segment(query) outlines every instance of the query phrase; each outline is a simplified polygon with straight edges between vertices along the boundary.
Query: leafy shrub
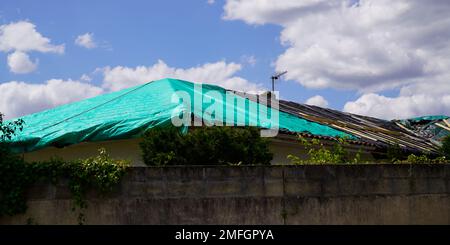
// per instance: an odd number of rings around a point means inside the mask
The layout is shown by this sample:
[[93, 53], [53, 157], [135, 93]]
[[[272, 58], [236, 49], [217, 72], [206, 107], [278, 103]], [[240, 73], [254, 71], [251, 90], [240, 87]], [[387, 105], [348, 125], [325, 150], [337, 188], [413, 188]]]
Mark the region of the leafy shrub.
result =
[[[98, 156], [82, 160], [67, 162], [58, 159], [42, 162], [29, 163], [25, 162], [23, 158], [12, 153], [9, 146], [8, 141], [19, 131], [23, 129], [24, 121], [20, 119], [12, 122], [4, 123], [2, 114], [0, 112], [0, 216], [9, 215], [13, 215], [25, 212], [27, 208], [26, 201], [26, 192], [28, 187], [37, 181], [47, 181], [55, 184], [59, 178], [68, 178], [69, 182], [69, 188], [73, 194], [74, 202], [73, 210], [86, 208], [85, 194], [88, 189], [93, 188], [104, 194], [111, 191], [125, 173], [127, 167], [131, 164], [127, 161], [111, 159], [104, 149], [100, 149]], [[84, 215], [80, 211], [78, 219], [80, 225], [84, 220]]]
[[25, 212], [26, 208], [26, 201], [25, 194], [26, 188], [35, 180], [31, 170], [21, 157], [19, 157], [11, 153], [5, 143], [0, 143], [0, 216], [7, 215], [11, 215]]
[[443, 155], [449, 157], [450, 157], [450, 135], [446, 136], [443, 140], [441, 150]]
[[49, 182], [55, 184], [59, 178], [67, 178], [69, 181], [69, 188], [73, 196], [74, 204], [73, 211], [80, 210], [78, 217], [78, 221], [81, 225], [84, 221], [84, 215], [81, 211], [87, 207], [85, 196], [87, 190], [94, 189], [100, 192], [100, 194], [105, 194], [113, 190], [113, 188], [121, 179], [130, 163], [127, 161], [111, 159], [104, 149], [100, 149], [98, 156], [82, 160], [67, 162], [58, 159], [42, 162], [27, 163], [20, 157], [10, 152], [6, 144], [0, 142], [0, 217], [6, 215], [11, 216], [17, 214], [23, 213], [27, 210], [26, 199], [26, 190], [34, 183], [38, 181]]
[[401, 153], [400, 157], [393, 157], [391, 158], [393, 163], [400, 164], [441, 164], [450, 163], [449, 159], [450, 157], [450, 136], [448, 136], [443, 139], [443, 143], [441, 148], [441, 152], [442, 156], [438, 157], [434, 155], [428, 155], [424, 154], [420, 155], [410, 154], [411, 155], [406, 155], [406, 153], [402, 152]]
[[[93, 188], [103, 195], [112, 191], [114, 186], [118, 184], [125, 173], [130, 164], [130, 162], [122, 160], [115, 160], [110, 157], [104, 148], [100, 148], [97, 156], [72, 162], [63, 162], [59, 160], [54, 160], [44, 164], [49, 166], [48, 170], [58, 170], [62, 174], [61, 176], [69, 179], [69, 188], [71, 191], [75, 205], [72, 211], [75, 211], [77, 207], [81, 210], [87, 208], [87, 204], [85, 200], [86, 191]], [[81, 225], [84, 221], [84, 215], [81, 211], [79, 214], [78, 220]], [[35, 163], [38, 165], [42, 165], [43, 163]]]
[[418, 156], [414, 154], [410, 154], [407, 158], [406, 160], [398, 160], [393, 163], [400, 164], [442, 164], [449, 163], [445, 156], [435, 158], [431, 158], [426, 155], [420, 155]]
[[[4, 114], [0, 113], [0, 143], [5, 143], [6, 140], [10, 140], [17, 132], [18, 131], [22, 131], [24, 123], [25, 122], [21, 119], [15, 120], [16, 121], [11, 121], [7, 123], [4, 123], [3, 119], [3, 115]], [[4, 144], [3, 147], [5, 146]]]
[[15, 155], [10, 152], [7, 140], [9, 140], [15, 135], [17, 131], [21, 131], [23, 126], [23, 121], [21, 120], [5, 123], [3, 121], [3, 114], [0, 113], [0, 216], [7, 214], [10, 215], [23, 212], [26, 210], [25, 197], [25, 189], [32, 181], [33, 176], [22, 158]]
[[399, 144], [394, 144], [396, 145], [390, 145], [387, 150], [387, 154], [386, 155], [388, 160], [389, 160], [392, 162], [401, 161], [407, 159], [408, 155], [400, 146]]
[[351, 163], [356, 164], [360, 162], [360, 152], [357, 153], [353, 159], [350, 159], [348, 153], [343, 146], [347, 144], [346, 140], [342, 138], [338, 138], [332, 149], [326, 148], [320, 140], [316, 139], [308, 140], [299, 135], [299, 140], [304, 147], [307, 152], [307, 158], [304, 160], [296, 156], [292, 155], [288, 155], [288, 159], [290, 159], [292, 164], [296, 165], [313, 164], [332, 164]]
[[230, 127], [207, 127], [195, 128], [186, 134], [180, 133], [179, 128], [171, 127], [164, 128], [155, 128], [146, 132], [141, 147], [145, 164], [152, 166], [179, 165], [223, 165], [227, 164], [232, 165], [256, 165], [261, 164], [268, 165], [272, 159], [273, 155], [269, 152], [268, 141], [260, 136], [259, 129], [251, 127], [240, 128]]

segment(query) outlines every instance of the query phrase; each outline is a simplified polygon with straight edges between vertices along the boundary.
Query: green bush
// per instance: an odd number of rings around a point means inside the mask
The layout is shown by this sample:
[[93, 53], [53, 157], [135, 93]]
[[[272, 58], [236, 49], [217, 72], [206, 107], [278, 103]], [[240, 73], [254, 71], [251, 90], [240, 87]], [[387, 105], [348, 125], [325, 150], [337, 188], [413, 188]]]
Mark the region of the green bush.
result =
[[400, 164], [448, 164], [449, 162], [446, 158], [445, 156], [439, 157], [435, 157], [433, 158], [426, 155], [420, 155], [410, 154], [407, 158], [406, 160], [398, 160], [393, 163]]
[[345, 139], [339, 138], [335, 143], [332, 148], [326, 148], [320, 140], [316, 139], [309, 140], [299, 135], [299, 142], [304, 146], [307, 153], [305, 160], [298, 157], [294, 155], [288, 155], [287, 158], [291, 160], [291, 163], [295, 165], [316, 164], [342, 164], [347, 163], [356, 164], [360, 162], [360, 151], [356, 154], [354, 158], [349, 158], [349, 153], [343, 147], [349, 143]]
[[443, 140], [441, 150], [443, 155], [450, 158], [450, 135], [446, 136]]
[[17, 131], [21, 131], [23, 126], [23, 121], [21, 120], [5, 123], [3, 121], [3, 114], [0, 113], [0, 216], [5, 215], [12, 215], [16, 213], [21, 213], [26, 210], [25, 195], [25, 189], [33, 180], [33, 175], [22, 158], [11, 153], [7, 141], [11, 139], [15, 135]]
[[97, 190], [102, 194], [109, 192], [121, 179], [130, 163], [126, 161], [111, 159], [104, 149], [100, 149], [99, 155], [88, 159], [69, 162], [65, 162], [57, 159], [43, 162], [28, 163], [21, 157], [11, 152], [8, 142], [17, 132], [22, 130], [24, 122], [20, 120], [4, 123], [2, 116], [0, 112], [0, 217], [6, 215], [10, 216], [25, 212], [27, 208], [26, 201], [26, 192], [29, 186], [38, 181], [56, 183], [59, 178], [67, 178], [69, 181], [69, 188], [73, 194], [74, 204], [73, 211], [80, 209], [78, 221], [81, 225], [84, 221], [84, 214], [80, 211], [87, 207], [85, 196], [87, 190], [92, 188]]
[[273, 155], [269, 152], [268, 141], [260, 136], [259, 129], [251, 127], [240, 128], [230, 127], [201, 127], [192, 129], [186, 134], [181, 133], [179, 128], [170, 127], [164, 128], [155, 128], [150, 130], [145, 133], [141, 147], [145, 164], [152, 166], [181, 165], [257, 165], [268, 165], [272, 159]]
[[404, 160], [408, 158], [408, 154], [402, 149], [398, 143], [394, 145], [390, 145], [387, 149], [386, 155], [387, 159], [391, 161], [391, 162], [395, 162]]
[[69, 188], [73, 196], [74, 204], [73, 211], [76, 211], [76, 207], [80, 209], [78, 221], [81, 225], [84, 221], [84, 215], [81, 211], [87, 207], [85, 196], [88, 190], [93, 189], [97, 191], [102, 195], [106, 194], [112, 191], [114, 186], [116, 186], [124, 175], [131, 163], [129, 161], [112, 159], [108, 154], [104, 148], [100, 148], [98, 156], [71, 162], [64, 162], [60, 160], [54, 160], [49, 162], [39, 163], [35, 163], [35, 166], [43, 167], [48, 170], [57, 172], [57, 175], [51, 174], [50, 177], [63, 177], [69, 179]]
[[6, 140], [10, 140], [17, 132], [18, 131], [22, 131], [24, 123], [25, 122], [21, 119], [15, 120], [16, 121], [11, 121], [7, 123], [4, 123], [3, 119], [3, 115], [4, 114], [0, 113], [0, 143], [4, 143]]
[[11, 153], [5, 143], [0, 143], [0, 216], [7, 215], [12, 215], [25, 212], [26, 208], [26, 203], [25, 192], [27, 187], [34, 182], [34, 176], [31, 170], [21, 157], [19, 157]]
[[88, 190], [93, 189], [97, 190], [101, 194], [105, 194], [113, 190], [114, 186], [119, 183], [131, 162], [111, 159], [104, 149], [99, 149], [99, 155], [91, 158], [68, 162], [57, 159], [41, 162], [26, 163], [22, 158], [10, 153], [4, 144], [0, 149], [0, 216], [7, 215], [13, 215], [26, 212], [26, 190], [34, 183], [38, 181], [51, 183], [55, 184], [61, 178], [68, 179], [69, 183], [68, 186], [73, 196], [74, 205], [72, 211], [80, 210], [78, 220], [80, 224], [84, 222], [84, 216], [81, 211], [87, 207], [85, 199], [85, 195]]

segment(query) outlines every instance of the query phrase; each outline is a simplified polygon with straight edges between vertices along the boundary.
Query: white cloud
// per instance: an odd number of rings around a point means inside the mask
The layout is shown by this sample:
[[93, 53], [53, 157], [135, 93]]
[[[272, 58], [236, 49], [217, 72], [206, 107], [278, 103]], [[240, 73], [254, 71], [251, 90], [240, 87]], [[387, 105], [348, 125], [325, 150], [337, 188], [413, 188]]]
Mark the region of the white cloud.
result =
[[229, 20], [242, 20], [249, 24], [255, 24], [257, 25], [271, 23], [279, 24], [287, 22], [302, 16], [309, 11], [326, 4], [335, 5], [334, 1], [314, 0], [304, 0], [300, 1], [296, 0], [282, 0], [278, 1], [268, 0], [227, 0], [224, 9], [224, 19]]
[[92, 79], [89, 75], [85, 74], [83, 74], [80, 78], [81, 81], [89, 82], [93, 80]]
[[450, 94], [439, 97], [434, 97], [423, 94], [419, 94], [408, 96], [401, 96], [392, 98], [372, 93], [365, 94], [355, 101], [346, 103], [344, 110], [352, 113], [387, 119], [402, 119], [420, 116], [441, 114], [446, 111], [448, 116], [450, 110]]
[[228, 63], [221, 61], [214, 63], [207, 63], [200, 66], [185, 69], [170, 67], [160, 59], [157, 63], [151, 66], [140, 66], [133, 68], [121, 66], [112, 67], [106, 67], [102, 69], [104, 76], [104, 82], [103, 87], [108, 89], [114, 91], [137, 85], [154, 80], [165, 78], [176, 78], [194, 82], [214, 84], [230, 89], [233, 89], [243, 91], [256, 91], [261, 90], [261, 86], [250, 82], [240, 77], [234, 76], [241, 68], [241, 64], [232, 63]]
[[13, 81], [0, 84], [0, 112], [4, 113], [6, 119], [16, 118], [17, 117], [47, 109], [60, 105], [95, 96], [100, 94], [104, 91], [100, 88], [89, 84], [71, 80], [52, 79], [43, 84], [33, 84], [22, 82]]
[[215, 3], [215, 0], [207, 0], [207, 3], [211, 5]]
[[450, 115], [450, 87], [449, 85], [450, 77], [442, 77], [437, 80], [429, 83], [423, 82], [418, 82], [402, 87], [397, 97], [388, 97], [373, 93], [364, 94], [355, 101], [347, 102], [344, 107], [344, 111], [364, 115], [378, 117], [386, 119], [401, 119], [427, 115], [437, 115], [439, 114]]
[[97, 45], [94, 40], [94, 34], [90, 33], [87, 33], [80, 35], [76, 38], [75, 43], [76, 44], [79, 46], [90, 49], [97, 47]]
[[[395, 1], [385, 0], [338, 0], [334, 1], [322, 0], [306, 0], [302, 1], [292, 0], [279, 1], [259, 0], [227, 0], [224, 9], [224, 20], [242, 20], [251, 25], [276, 24], [283, 28], [279, 38], [286, 49], [275, 61], [275, 70], [289, 70], [286, 79], [294, 80], [308, 88], [328, 88], [356, 90], [364, 94], [358, 101], [365, 105], [361, 111], [373, 116], [398, 117], [420, 113], [430, 114], [432, 112], [449, 114], [448, 107], [436, 106], [431, 108], [428, 99], [441, 102], [450, 92], [440, 93], [441, 98], [435, 98], [432, 93], [433, 84], [439, 82], [442, 77], [450, 77], [450, 24], [450, 1], [440, 0], [399, 0]], [[402, 111], [403, 105], [390, 108], [384, 113], [374, 105], [381, 102], [392, 103], [407, 103], [414, 105], [414, 109], [408, 107], [408, 111]], [[395, 88], [404, 91], [394, 99], [372, 94], [390, 90]], [[407, 95], [403, 94], [411, 87], [431, 87], [427, 91], [417, 90]], [[450, 83], [447, 79], [443, 87], [449, 92]], [[346, 109], [354, 108], [355, 104], [349, 103]], [[368, 103], [368, 99], [378, 102], [374, 104]]]
[[0, 26], [0, 51], [8, 52], [11, 51], [20, 51], [25, 52], [32, 51], [45, 52], [64, 53], [64, 45], [52, 45], [50, 39], [43, 36], [38, 32], [36, 31], [36, 27], [34, 24], [27, 21], [21, 21], [17, 22], [3, 25]]
[[327, 100], [323, 97], [319, 95], [317, 95], [312, 97], [307, 100], [306, 100], [305, 104], [317, 106], [327, 108], [329, 104]]
[[252, 55], [245, 55], [241, 56], [241, 60], [243, 64], [244, 63], [248, 64], [253, 67], [254, 66], [256, 65], [257, 61], [257, 59]]
[[9, 54], [7, 58], [7, 62], [11, 72], [21, 74], [29, 73], [33, 71], [37, 68], [37, 61], [34, 62], [30, 60], [29, 56], [25, 53], [18, 51], [12, 52], [14, 53]]
[[309, 88], [346, 88], [367, 91], [379, 91], [408, 83], [412, 78], [433, 76], [435, 72], [448, 72], [447, 69], [440, 69], [435, 66], [436, 61], [447, 62], [441, 66], [449, 65], [446, 58], [450, 53], [450, 44], [447, 40], [450, 35], [450, 2], [439, 0], [432, 1], [412, 0], [362, 0], [357, 4], [351, 4], [352, 1], [343, 0], [337, 1], [314, 0], [298, 1], [281, 1], [235, 0], [228, 0], [225, 6], [225, 18], [230, 20], [239, 19], [251, 24], [275, 23], [282, 26], [281, 40], [287, 49], [276, 61], [276, 70], [290, 70], [285, 78], [295, 80]]
[[64, 104], [99, 95], [105, 92], [115, 91], [144, 83], [150, 81], [165, 78], [174, 78], [183, 79], [194, 82], [203, 82], [243, 91], [261, 91], [260, 85], [252, 83], [242, 78], [234, 75], [241, 69], [241, 65], [234, 63], [226, 63], [222, 61], [214, 63], [207, 63], [200, 66], [184, 69], [170, 67], [160, 60], [155, 65], [147, 67], [145, 66], [139, 66], [135, 68], [123, 67], [123, 66], [99, 68], [95, 71], [103, 72], [103, 82], [101, 86], [97, 86], [89, 83], [92, 79], [89, 75], [84, 74], [80, 77], [80, 81], [55, 79], [48, 80], [43, 84], [35, 84], [13, 81], [0, 84], [0, 111], [9, 119], [55, 107]]

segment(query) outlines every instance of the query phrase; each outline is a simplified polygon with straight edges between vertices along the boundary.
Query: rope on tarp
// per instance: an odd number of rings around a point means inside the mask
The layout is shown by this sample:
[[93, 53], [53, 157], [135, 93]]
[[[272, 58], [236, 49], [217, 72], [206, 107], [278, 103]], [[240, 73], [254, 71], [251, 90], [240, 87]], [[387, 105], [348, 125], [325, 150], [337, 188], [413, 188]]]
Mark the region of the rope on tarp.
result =
[[64, 119], [58, 122], [33, 132], [31, 133], [33, 134], [38, 132], [39, 131], [47, 130], [48, 129], [58, 125], [62, 123], [66, 122], [83, 114], [89, 112], [118, 99], [123, 97], [127, 95], [140, 89], [141, 89], [149, 84], [154, 81], [150, 81], [134, 89], [122, 94], [107, 101], [98, 105], [74, 115]]

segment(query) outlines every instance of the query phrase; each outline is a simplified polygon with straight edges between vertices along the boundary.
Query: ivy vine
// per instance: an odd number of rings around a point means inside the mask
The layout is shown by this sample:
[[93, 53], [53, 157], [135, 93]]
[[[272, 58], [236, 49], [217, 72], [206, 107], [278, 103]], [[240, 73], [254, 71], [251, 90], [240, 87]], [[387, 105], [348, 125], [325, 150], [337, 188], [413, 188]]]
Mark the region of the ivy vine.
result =
[[82, 225], [85, 221], [83, 210], [87, 208], [86, 196], [86, 192], [91, 189], [95, 189], [101, 194], [106, 194], [112, 191], [116, 185], [120, 182], [130, 164], [128, 161], [111, 159], [105, 149], [100, 149], [98, 156], [92, 157], [87, 159], [69, 162], [58, 159], [49, 160], [51, 161], [27, 163], [20, 157], [9, 152], [4, 145], [0, 147], [0, 216], [8, 215], [10, 216], [26, 212], [27, 207], [26, 202], [26, 190], [33, 184], [37, 182], [47, 182], [55, 184], [61, 179], [68, 179], [68, 188], [70, 189], [73, 199], [73, 206], [72, 211], [79, 211], [78, 218], [78, 223]]
[[49, 182], [55, 185], [59, 179], [68, 179], [68, 186], [73, 196], [73, 211], [79, 210], [78, 221], [80, 225], [85, 222], [83, 210], [87, 208], [86, 193], [89, 189], [95, 189], [101, 194], [106, 194], [112, 191], [114, 187], [118, 184], [130, 165], [129, 161], [111, 159], [105, 149], [101, 148], [98, 155], [87, 159], [68, 162], [58, 159], [53, 159], [49, 161], [28, 163], [21, 157], [11, 152], [9, 146], [9, 141], [15, 136], [18, 131], [22, 131], [25, 122], [21, 119], [7, 122], [3, 122], [3, 114], [0, 113], [0, 217], [7, 215], [11, 216], [26, 212], [27, 207], [26, 202], [26, 190], [33, 184], [37, 182]]

